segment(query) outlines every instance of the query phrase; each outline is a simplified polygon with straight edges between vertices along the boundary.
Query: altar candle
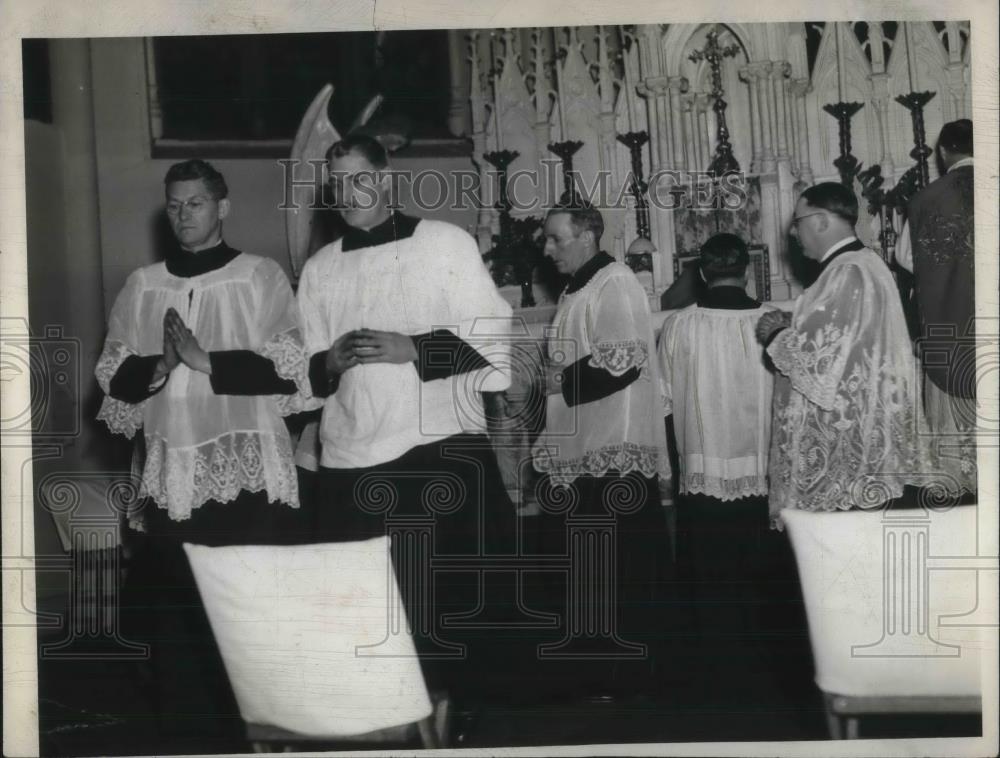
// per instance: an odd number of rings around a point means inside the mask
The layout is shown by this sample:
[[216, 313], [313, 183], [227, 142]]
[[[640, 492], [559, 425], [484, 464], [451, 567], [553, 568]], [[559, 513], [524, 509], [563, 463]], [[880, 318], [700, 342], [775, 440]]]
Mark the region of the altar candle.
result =
[[915, 92], [917, 79], [915, 54], [911, 46], [910, 22], [903, 22], [906, 50], [907, 68], [909, 87], [911, 92]]
[[498, 152], [503, 150], [502, 129], [501, 125], [502, 119], [502, 115], [500, 107], [500, 77], [495, 46], [495, 36], [491, 33], [491, 44], [490, 44], [492, 63], [492, 67], [494, 72], [493, 80], [494, 98], [494, 114], [497, 148]]
[[565, 142], [568, 138], [566, 130], [564, 89], [563, 85], [562, 68], [558, 53], [560, 48], [554, 36], [555, 50], [556, 50], [555, 65], [558, 102], [559, 109], [560, 129], [561, 140]]
[[630, 67], [629, 52], [623, 44], [622, 48], [624, 77], [624, 88], [625, 92], [629, 132], [634, 131], [634, 98], [635, 94], [634, 85], [631, 79], [630, 72]]
[[840, 23], [834, 22], [834, 36], [837, 64], [838, 102], [844, 102], [843, 85], [844, 57], [840, 34]]

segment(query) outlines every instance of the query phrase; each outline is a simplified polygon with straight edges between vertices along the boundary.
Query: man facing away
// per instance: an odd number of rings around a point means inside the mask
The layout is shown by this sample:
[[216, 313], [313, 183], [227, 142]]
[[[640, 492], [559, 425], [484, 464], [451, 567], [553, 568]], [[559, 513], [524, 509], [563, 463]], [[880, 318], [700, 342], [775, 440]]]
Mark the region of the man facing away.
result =
[[[774, 519], [782, 508], [828, 511], [878, 507], [901, 498], [906, 486], [926, 486], [941, 478], [929, 450], [926, 425], [919, 401], [918, 376], [898, 292], [887, 264], [853, 234], [858, 212], [857, 198], [851, 190], [838, 183], [827, 182], [806, 189], [796, 203], [792, 228], [808, 257], [820, 262], [820, 274], [814, 283], [800, 295], [791, 314], [775, 312], [763, 314], [756, 330], [779, 374], [775, 383], [770, 466], [770, 513]], [[941, 481], [949, 491], [953, 491], [946, 478]]]
[[702, 245], [698, 267], [707, 287], [696, 303], [666, 318], [658, 344], [667, 430], [675, 436], [678, 461], [677, 538], [681, 575], [697, 591], [694, 599], [700, 639], [713, 641], [706, 651], [710, 657], [727, 656], [731, 665], [748, 664], [754, 656], [747, 646], [757, 620], [758, 584], [765, 557], [761, 549], [768, 531], [767, 482], [773, 378], [765, 363], [763, 350], [754, 337], [756, 322], [768, 309], [745, 293], [749, 255], [746, 244], [734, 234], [717, 234]]
[[318, 435], [321, 446], [315, 498], [316, 536], [321, 541], [358, 541], [382, 535], [404, 519], [434, 523], [428, 554], [411, 556], [419, 565], [396, 561], [395, 570], [429, 687], [446, 686], [456, 698], [483, 684], [474, 673], [487, 651], [474, 645], [455, 659], [452, 645], [461, 635], [444, 617], [474, 611], [482, 593], [475, 574], [431, 570], [435, 558], [463, 554], [472, 562], [505, 547], [514, 517], [486, 431], [482, 392], [498, 392], [510, 385], [509, 342], [511, 308], [494, 286], [472, 236], [452, 224], [415, 218], [394, 210], [390, 204], [391, 178], [385, 149], [372, 137], [355, 134], [333, 145], [328, 155], [330, 179], [338, 209], [349, 228], [343, 237], [315, 253], [304, 266], [298, 292], [314, 396], [326, 398]]
[[975, 440], [976, 410], [974, 190], [972, 121], [962, 119], [943, 125], [937, 144], [939, 162], [945, 172], [910, 201], [907, 220], [898, 241], [895, 257], [900, 266], [913, 273], [919, 330], [918, 352], [921, 356], [924, 370], [923, 391], [924, 407], [931, 432], [936, 435], [941, 464], [965, 492], [975, 495], [977, 488], [977, 473]]
[[296, 510], [299, 504], [290, 438], [282, 418], [305, 407], [308, 382], [297, 309], [289, 283], [276, 261], [235, 250], [224, 241], [221, 227], [231, 208], [225, 178], [205, 161], [191, 160], [171, 166], [165, 177], [166, 214], [177, 243], [163, 261], [139, 268], [129, 276], [111, 311], [107, 338], [95, 372], [106, 395], [99, 414], [111, 431], [131, 437], [142, 429], [141, 507], [130, 520], [148, 536], [135, 558], [123, 596], [128, 623], [136, 623], [135, 637], [150, 644], [162, 731], [166, 753], [185, 749], [235, 749], [243, 728], [182, 544], [188, 542], [210, 545], [287, 543], [304, 538]]
[[[665, 516], [660, 502], [658, 477], [669, 477], [653, 331], [646, 293], [631, 270], [600, 250], [604, 225], [600, 211], [579, 201], [550, 208], [545, 223], [545, 253], [570, 280], [561, 295], [546, 344], [546, 427], [533, 448], [535, 468], [544, 475], [538, 490], [543, 522], [543, 551], [551, 555], [568, 555], [576, 567], [593, 566], [596, 574], [568, 574], [566, 639], [549, 650], [554, 659], [566, 655], [566, 679], [571, 692], [603, 698], [650, 693], [663, 673], [654, 669], [666, 635], [663, 600], [670, 555]], [[592, 527], [604, 536], [583, 536]]]

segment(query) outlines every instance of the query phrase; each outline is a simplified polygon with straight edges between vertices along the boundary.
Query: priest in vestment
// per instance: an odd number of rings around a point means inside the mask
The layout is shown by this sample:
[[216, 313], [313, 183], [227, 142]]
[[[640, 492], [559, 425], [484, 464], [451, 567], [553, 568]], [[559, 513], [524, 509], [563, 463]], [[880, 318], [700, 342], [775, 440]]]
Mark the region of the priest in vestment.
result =
[[[590, 652], [590, 659], [571, 660], [573, 684], [582, 696], [621, 697], [648, 692], [655, 686], [655, 663], [667, 632], [662, 599], [671, 552], [657, 478], [669, 479], [655, 343], [646, 293], [630, 269], [599, 249], [604, 223], [599, 211], [582, 203], [554, 207], [545, 220], [545, 252], [570, 279], [562, 295], [546, 342], [546, 426], [533, 448], [535, 469], [545, 475], [538, 489], [542, 513], [544, 551], [551, 555], [570, 555], [573, 526], [613, 527], [614, 560], [596, 551], [609, 547], [596, 541], [577, 547], [587, 553], [571, 558], [599, 568], [605, 573], [567, 579], [581, 584], [567, 588], [566, 629], [589, 628], [589, 648], [579, 638], [567, 643], [565, 654]], [[595, 608], [587, 602], [593, 589], [600, 595]]]
[[205, 161], [193, 160], [171, 166], [165, 179], [167, 217], [177, 242], [164, 261], [141, 267], [128, 277], [112, 308], [105, 345], [95, 371], [105, 396], [99, 415], [112, 432], [134, 437], [141, 429], [141, 507], [129, 515], [132, 526], [146, 533], [136, 552], [122, 595], [124, 629], [131, 638], [150, 645], [160, 730], [159, 752], [240, 750], [243, 727], [182, 543], [223, 545], [288, 543], [304, 540], [291, 441], [283, 418], [309, 406], [307, 367], [293, 292], [281, 268], [272, 259], [244, 253], [227, 245], [222, 236], [222, 223], [231, 208], [224, 177]]
[[779, 373], [775, 386], [770, 465], [770, 513], [775, 519], [782, 508], [827, 511], [878, 507], [902, 497], [906, 486], [942, 485], [951, 493], [955, 488], [941, 475], [929, 451], [927, 426], [921, 409], [919, 377], [897, 289], [889, 269], [880, 256], [863, 245], [853, 233], [859, 212], [855, 193], [838, 183], [823, 183], [806, 189], [796, 203], [792, 229], [808, 257], [820, 262], [821, 272], [815, 282], [799, 296], [791, 314], [769, 313], [761, 316], [757, 332]]
[[935, 436], [941, 464], [966, 493], [977, 492], [977, 473], [975, 435], [977, 412], [976, 408], [974, 186], [972, 121], [964, 119], [944, 124], [936, 148], [945, 173], [910, 200], [907, 215], [908, 220], [898, 240], [896, 258], [900, 266], [913, 273], [919, 326], [918, 352], [921, 356], [924, 370], [923, 393], [928, 425]]

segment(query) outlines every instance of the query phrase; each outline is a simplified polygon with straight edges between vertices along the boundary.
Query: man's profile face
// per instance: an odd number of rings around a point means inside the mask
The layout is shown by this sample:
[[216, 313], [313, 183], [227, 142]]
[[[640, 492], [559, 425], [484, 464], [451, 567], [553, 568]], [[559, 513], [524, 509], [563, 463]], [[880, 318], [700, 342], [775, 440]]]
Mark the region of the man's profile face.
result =
[[825, 249], [820, 239], [820, 227], [825, 224], [825, 212], [809, 205], [805, 199], [800, 198], [795, 207], [791, 229], [792, 235], [797, 238], [806, 256], [814, 259], [822, 256]]
[[330, 186], [332, 191], [334, 203], [345, 222], [352, 227], [367, 230], [385, 220], [390, 214], [388, 206], [388, 194], [383, 173], [372, 166], [364, 156], [352, 150], [343, 156], [332, 158], [329, 165]]
[[578, 236], [573, 226], [571, 215], [567, 213], [556, 213], [551, 215], [546, 219], [544, 229], [545, 242], [544, 253], [553, 260], [556, 268], [560, 273], [570, 275], [576, 272], [592, 255], [592, 250], [588, 244], [590, 232], [582, 232]]
[[194, 252], [214, 246], [221, 238], [222, 221], [229, 211], [229, 199], [218, 200], [213, 197], [202, 179], [173, 182], [166, 187], [166, 211], [173, 233], [183, 249]]

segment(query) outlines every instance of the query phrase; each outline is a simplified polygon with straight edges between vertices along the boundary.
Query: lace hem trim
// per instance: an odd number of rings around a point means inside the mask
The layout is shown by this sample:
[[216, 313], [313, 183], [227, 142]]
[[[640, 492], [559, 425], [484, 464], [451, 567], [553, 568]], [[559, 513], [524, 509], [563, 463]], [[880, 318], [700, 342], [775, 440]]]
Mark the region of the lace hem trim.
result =
[[192, 447], [178, 449], [169, 447], [166, 440], [156, 435], [147, 437], [147, 452], [140, 495], [152, 499], [158, 507], [165, 508], [172, 519], [180, 521], [190, 518], [193, 510], [209, 501], [224, 503], [234, 501], [241, 491], [257, 492], [266, 491], [269, 502], [282, 501], [297, 508], [298, 502], [297, 479], [290, 442], [275, 435], [256, 432], [232, 432]]
[[707, 477], [703, 474], [688, 474], [683, 477], [680, 486], [681, 493], [700, 494], [726, 501], [749, 497], [767, 496], [768, 492], [767, 476], [754, 475], [728, 480], [717, 477]]
[[621, 444], [609, 445], [599, 449], [585, 451], [582, 456], [571, 459], [561, 459], [556, 457], [551, 446], [537, 448], [533, 454], [534, 467], [541, 473], [549, 475], [553, 483], [560, 485], [568, 485], [577, 478], [584, 475], [603, 476], [614, 470], [623, 475], [638, 472], [647, 477], [658, 475], [668, 478], [665, 463], [666, 457], [665, 452], [654, 446], [640, 445], [626, 442]]

